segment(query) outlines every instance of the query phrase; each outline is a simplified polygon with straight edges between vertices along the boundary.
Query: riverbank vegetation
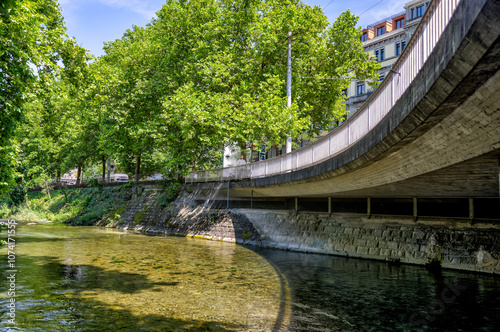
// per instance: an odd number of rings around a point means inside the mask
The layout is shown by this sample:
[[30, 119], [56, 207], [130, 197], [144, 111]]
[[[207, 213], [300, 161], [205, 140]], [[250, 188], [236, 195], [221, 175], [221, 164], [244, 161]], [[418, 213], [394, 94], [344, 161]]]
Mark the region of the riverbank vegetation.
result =
[[17, 205], [9, 204], [6, 202], [0, 203], [0, 219], [11, 219], [27, 221], [49, 221], [57, 223], [64, 223], [74, 225], [92, 226], [102, 219], [110, 215], [130, 199], [132, 192], [131, 185], [125, 185], [120, 187], [104, 188], [103, 187], [57, 190], [53, 191], [50, 196], [45, 192], [39, 191], [28, 192], [27, 200], [20, 201]]
[[[125, 32], [122, 38], [105, 44], [105, 56], [95, 58], [66, 36], [62, 17], [56, 0], [29, 0], [20, 2], [8, 0], [0, 10], [0, 34], [2, 41], [0, 80], [1, 100], [0, 149], [0, 194], [22, 192], [37, 185], [49, 191], [50, 184], [57, 181], [70, 169], [77, 169], [76, 183], [80, 183], [84, 170], [104, 178], [108, 161], [114, 160], [122, 173], [134, 174], [137, 182], [140, 173], [163, 173], [165, 179], [178, 179], [191, 170], [222, 166], [223, 147], [235, 143], [240, 146], [281, 146], [287, 136], [313, 135], [331, 128], [345, 117], [344, 90], [354, 78], [376, 83], [379, 64], [362, 52], [361, 29], [356, 27], [357, 17], [348, 11], [330, 25], [321, 8], [309, 6], [299, 0], [217, 0], [167, 1], [150, 23], [143, 27], [135, 26]], [[286, 98], [287, 56], [289, 38], [291, 38], [293, 73], [292, 107], [288, 107]], [[63, 217], [84, 225], [78, 206], [70, 207], [66, 201], [56, 215], [47, 215], [47, 219]], [[39, 198], [33, 209], [21, 213], [41, 213], [37, 206], [53, 209]], [[54, 193], [56, 200], [61, 200], [61, 193]]]

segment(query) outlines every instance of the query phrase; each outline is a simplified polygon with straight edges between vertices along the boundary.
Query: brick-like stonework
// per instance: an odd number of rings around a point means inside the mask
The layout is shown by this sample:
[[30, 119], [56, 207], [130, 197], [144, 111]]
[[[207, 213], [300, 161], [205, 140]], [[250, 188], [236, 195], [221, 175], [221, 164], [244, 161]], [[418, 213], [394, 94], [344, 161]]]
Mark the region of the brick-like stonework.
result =
[[496, 226], [461, 224], [444, 220], [440, 221], [415, 222], [399, 218], [369, 219], [365, 216], [300, 213], [254, 210], [242, 210], [238, 212], [250, 220], [260, 234], [262, 246], [306, 252], [310, 252], [423, 265], [440, 263], [441, 267], [499, 274], [500, 270], [500, 229]]
[[[219, 241], [243, 243], [281, 249], [308, 252], [422, 265], [435, 264], [447, 268], [500, 274], [500, 225], [492, 224], [476, 224], [447, 220], [420, 220], [416, 222], [401, 217], [369, 218], [365, 215], [312, 213], [287, 211], [240, 209], [226, 210], [216, 210], [197, 205], [192, 201], [181, 197], [172, 204], [164, 204], [161, 190], [146, 190], [139, 196], [129, 200], [114, 227], [161, 234], [197, 237]], [[104, 219], [100, 226], [107, 224]]]

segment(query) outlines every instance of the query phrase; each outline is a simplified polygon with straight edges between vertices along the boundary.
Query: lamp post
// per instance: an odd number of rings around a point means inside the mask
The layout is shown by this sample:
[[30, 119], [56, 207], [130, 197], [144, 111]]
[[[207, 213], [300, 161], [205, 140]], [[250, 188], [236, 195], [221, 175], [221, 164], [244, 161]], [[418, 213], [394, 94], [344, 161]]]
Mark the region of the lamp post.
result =
[[[291, 107], [292, 97], [292, 92], [291, 88], [292, 82], [292, 74], [291, 53], [291, 47], [292, 33], [293, 32], [289, 31], [288, 36], [288, 60], [287, 81], [287, 107]], [[286, 153], [290, 153], [292, 150], [292, 140], [291, 136], [288, 136], [286, 140]]]

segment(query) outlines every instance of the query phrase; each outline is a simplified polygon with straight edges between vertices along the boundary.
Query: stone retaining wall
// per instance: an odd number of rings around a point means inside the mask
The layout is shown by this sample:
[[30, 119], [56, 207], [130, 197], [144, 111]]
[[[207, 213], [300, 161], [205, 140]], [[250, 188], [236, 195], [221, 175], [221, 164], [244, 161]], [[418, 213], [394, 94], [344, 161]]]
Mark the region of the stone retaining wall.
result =
[[229, 211], [224, 211], [208, 209], [203, 206], [190, 205], [181, 200], [175, 204], [167, 204], [164, 200], [162, 191], [150, 188], [145, 190], [138, 196], [131, 199], [100, 222], [97, 226], [103, 226], [134, 230], [156, 234], [160, 234], [196, 237], [219, 241], [255, 244], [259, 243], [259, 234], [255, 229], [252, 223], [245, 217], [233, 214]]
[[239, 213], [251, 220], [261, 237], [261, 245], [274, 248], [336, 255], [423, 265], [440, 265], [445, 268], [467, 270], [499, 274], [500, 270], [500, 228], [496, 225], [474, 225], [447, 220], [428, 220], [415, 223], [411, 219], [395, 218], [375, 218], [369, 219], [365, 216], [300, 213], [254, 210], [240, 210]]
[[409, 218], [397, 217], [375, 217], [369, 218], [365, 215], [313, 213], [285, 211], [240, 209], [226, 210], [212, 210], [206, 206], [196, 205], [188, 200], [179, 199], [173, 204], [165, 204], [160, 190], [148, 190], [127, 202], [100, 224], [125, 229], [131, 229], [147, 232], [197, 237], [213, 240], [242, 243], [295, 251], [309, 252], [423, 265], [438, 265], [448, 268], [498, 274], [500, 273], [500, 224], [474, 224], [449, 220], [420, 220], [416, 222]]

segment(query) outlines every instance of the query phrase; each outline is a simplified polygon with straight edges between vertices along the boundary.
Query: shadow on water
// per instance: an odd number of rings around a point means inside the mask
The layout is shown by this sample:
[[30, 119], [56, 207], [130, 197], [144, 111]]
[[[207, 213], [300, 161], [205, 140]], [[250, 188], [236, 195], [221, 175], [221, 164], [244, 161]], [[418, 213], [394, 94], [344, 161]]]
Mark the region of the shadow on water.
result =
[[[4, 296], [0, 298], [0, 331], [161, 331], [176, 331], [180, 330], [201, 331], [230, 331], [242, 327], [234, 324], [209, 320], [191, 320], [168, 316], [168, 308], [152, 308], [146, 307], [138, 314], [113, 301], [107, 302], [97, 300], [91, 295], [117, 292], [123, 294], [122, 298], [129, 294], [133, 294], [148, 289], [152, 291], [165, 291], [161, 288], [177, 286], [177, 282], [151, 282], [146, 275], [110, 270], [90, 265], [76, 265], [66, 264], [54, 257], [18, 255], [16, 258], [19, 266], [17, 275], [23, 277], [16, 281], [16, 325], [8, 324], [7, 305], [10, 299]], [[6, 259], [2, 259], [0, 274], [1, 280], [7, 280], [8, 271]]]
[[498, 331], [500, 327], [500, 300], [499, 280], [493, 276], [476, 274], [461, 271], [441, 270], [429, 271], [423, 267], [406, 265], [396, 265], [384, 262], [370, 261], [323, 255], [301, 253], [253, 247], [247, 247], [266, 259], [289, 285], [291, 296], [290, 303], [292, 311], [289, 331], [479, 331]]

